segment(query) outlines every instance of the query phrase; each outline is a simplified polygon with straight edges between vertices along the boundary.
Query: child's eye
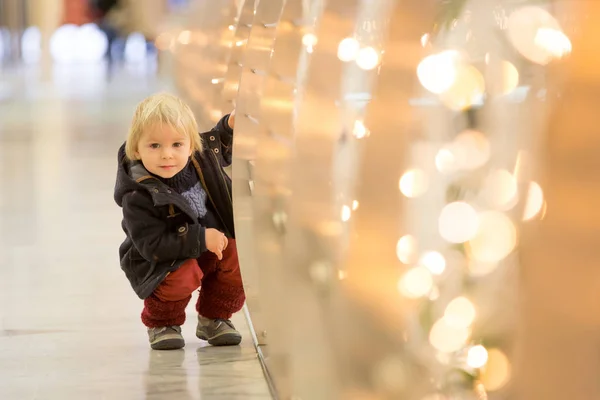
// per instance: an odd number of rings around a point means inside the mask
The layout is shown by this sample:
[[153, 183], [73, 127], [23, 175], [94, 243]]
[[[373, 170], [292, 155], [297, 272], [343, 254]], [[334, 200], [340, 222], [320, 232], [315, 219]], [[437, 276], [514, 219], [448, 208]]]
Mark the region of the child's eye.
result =
[[179, 147], [183, 146], [183, 144], [179, 142], [175, 142], [173, 146], [175, 147]]
[[161, 146], [157, 143], [154, 143], [150, 144], [150, 147], [154, 149], [156, 149], [160, 147]]

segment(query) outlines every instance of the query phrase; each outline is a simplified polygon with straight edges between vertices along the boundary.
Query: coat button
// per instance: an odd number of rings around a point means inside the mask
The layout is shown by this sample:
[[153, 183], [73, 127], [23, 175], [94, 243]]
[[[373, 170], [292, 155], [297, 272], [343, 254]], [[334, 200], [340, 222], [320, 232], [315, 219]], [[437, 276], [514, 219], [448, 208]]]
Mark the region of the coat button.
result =
[[159, 190], [156, 188], [155, 188], [152, 190], [156, 193], [159, 193]]
[[210, 136], [209, 140], [210, 139], [212, 141], [216, 140], [215, 139], [215, 136]]
[[187, 229], [183, 226], [182, 226], [178, 228], [178, 232], [180, 233], [184, 233], [186, 230]]
[[217, 147], [216, 149], [215, 147], [214, 152], [218, 154], [219, 153], [219, 149]]
[[171, 191], [172, 190], [167, 190], [167, 194], [168, 192], [170, 195]]

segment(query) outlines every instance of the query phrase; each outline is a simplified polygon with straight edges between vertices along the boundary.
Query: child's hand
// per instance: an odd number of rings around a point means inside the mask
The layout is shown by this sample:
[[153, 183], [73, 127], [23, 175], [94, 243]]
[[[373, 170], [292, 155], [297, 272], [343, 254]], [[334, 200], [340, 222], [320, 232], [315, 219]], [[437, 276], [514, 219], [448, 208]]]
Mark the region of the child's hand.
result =
[[221, 261], [223, 257], [222, 253], [227, 247], [228, 241], [225, 235], [221, 232], [215, 229], [211, 228], [207, 228], [205, 231], [205, 236], [206, 248], [210, 251], [217, 255], [217, 258]]
[[235, 108], [230, 114], [230, 115], [228, 119], [228, 124], [231, 129], [234, 129], [235, 121]]

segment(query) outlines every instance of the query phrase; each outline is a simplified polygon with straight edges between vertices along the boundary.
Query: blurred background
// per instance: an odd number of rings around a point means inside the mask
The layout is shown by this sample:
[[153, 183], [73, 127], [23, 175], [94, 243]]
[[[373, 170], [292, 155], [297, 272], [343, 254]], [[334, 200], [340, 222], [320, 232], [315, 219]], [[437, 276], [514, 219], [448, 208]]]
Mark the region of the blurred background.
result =
[[[0, 0], [0, 395], [0, 399], [140, 399], [279, 399], [552, 400], [600, 398], [600, 282], [598, 236], [600, 191], [596, 102], [600, 97], [600, 59], [595, 55], [600, 42], [600, 2], [587, 0], [173, 0]], [[203, 131], [236, 108], [233, 177], [236, 232], [248, 304], [233, 320], [245, 336], [240, 348], [215, 350], [196, 341], [191, 326], [184, 331], [188, 345], [184, 352], [150, 352], [138, 317], [141, 307], [118, 268], [121, 211], [112, 200], [117, 154], [137, 102], [155, 91], [172, 91], [190, 102]]]

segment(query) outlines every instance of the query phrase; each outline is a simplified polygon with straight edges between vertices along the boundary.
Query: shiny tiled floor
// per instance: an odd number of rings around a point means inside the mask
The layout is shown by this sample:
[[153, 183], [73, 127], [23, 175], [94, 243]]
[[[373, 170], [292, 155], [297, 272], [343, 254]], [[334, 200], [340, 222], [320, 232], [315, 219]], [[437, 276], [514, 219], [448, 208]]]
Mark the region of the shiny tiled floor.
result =
[[135, 103], [149, 93], [167, 87], [156, 79], [120, 72], [109, 83], [97, 72], [73, 71], [54, 74], [53, 81], [42, 83], [38, 73], [5, 76], [1, 83], [4, 99], [0, 98], [0, 295], [0, 400], [50, 399], [269, 399], [268, 390], [242, 314], [235, 316], [234, 321], [244, 334], [243, 346], [234, 348], [214, 348], [206, 346], [194, 336], [195, 316], [190, 305], [188, 322], [184, 328], [187, 345], [183, 352], [151, 352], [148, 346], [145, 330], [139, 320], [141, 305], [119, 268], [117, 249], [122, 238], [119, 209], [112, 199], [117, 148], [123, 140]]

